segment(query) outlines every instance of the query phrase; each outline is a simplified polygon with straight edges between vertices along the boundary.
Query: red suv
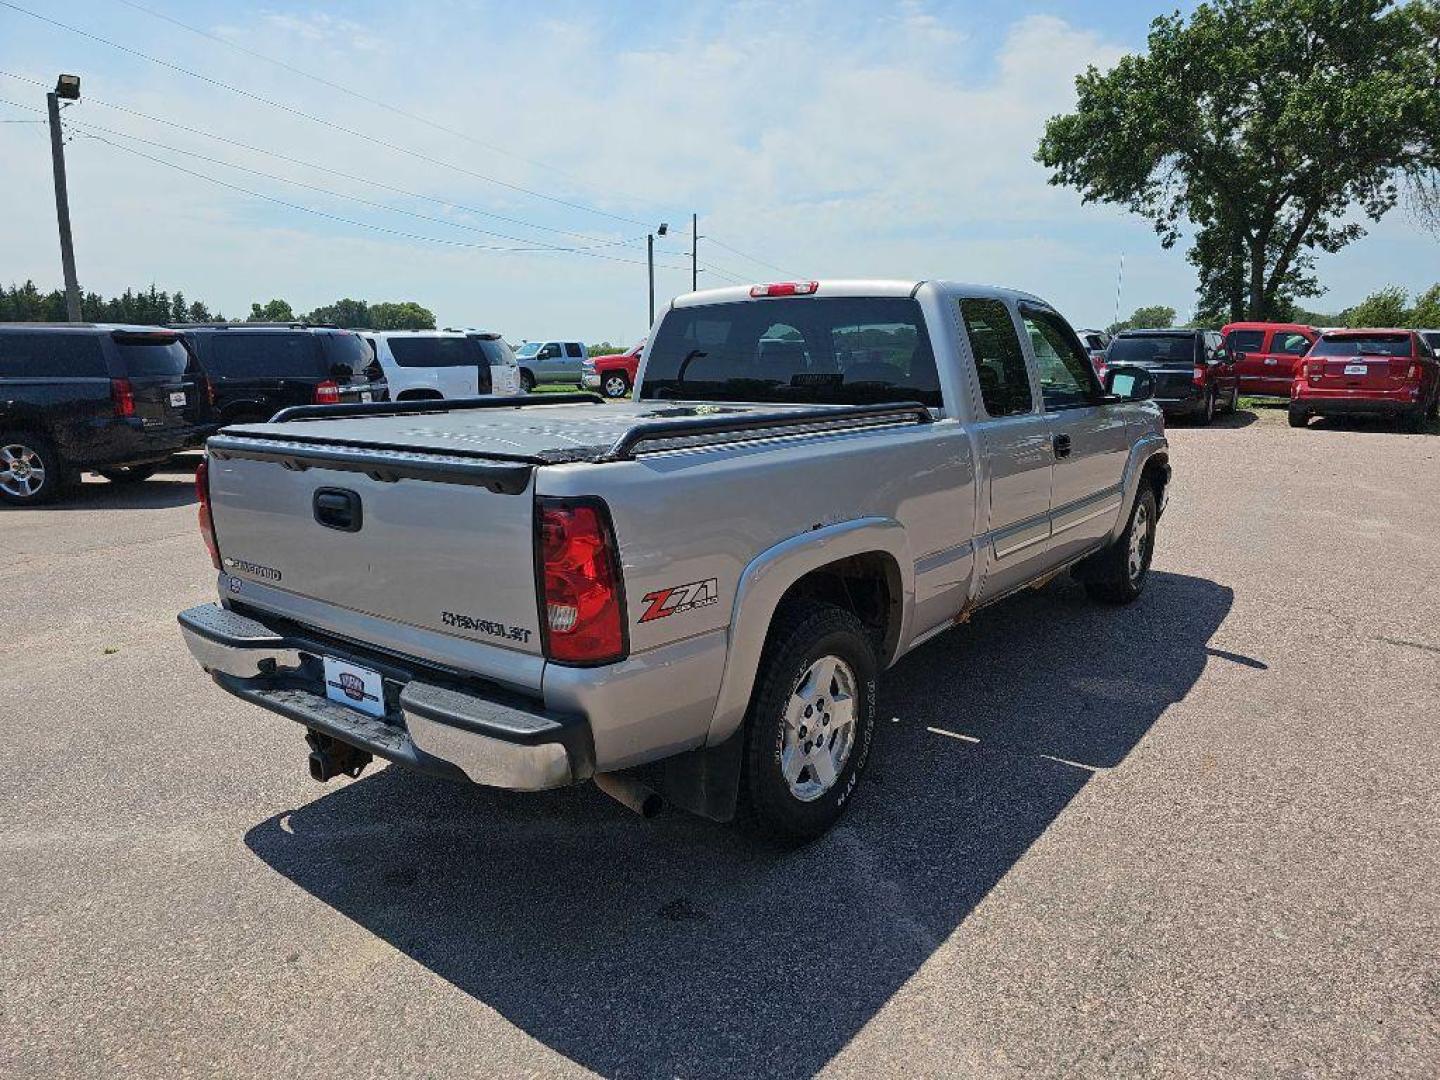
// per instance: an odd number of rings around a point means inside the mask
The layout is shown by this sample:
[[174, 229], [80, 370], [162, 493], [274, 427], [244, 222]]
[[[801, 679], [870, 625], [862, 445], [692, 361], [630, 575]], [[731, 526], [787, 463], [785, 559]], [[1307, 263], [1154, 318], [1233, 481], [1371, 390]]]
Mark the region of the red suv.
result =
[[600, 389], [607, 397], [618, 398], [628, 395], [636, 380], [639, 362], [645, 343], [643, 339], [624, 353], [602, 355], [587, 359], [583, 366], [583, 384], [589, 388]]
[[1260, 396], [1289, 397], [1291, 385], [1299, 369], [1299, 362], [1320, 335], [1314, 327], [1302, 324], [1257, 322], [1235, 322], [1222, 327], [1222, 333], [1228, 350], [1234, 358], [1240, 393]]
[[1440, 363], [1423, 337], [1414, 331], [1395, 329], [1351, 329], [1324, 332], [1307, 354], [1292, 386], [1289, 416], [1291, 427], [1306, 427], [1310, 416], [1365, 413], [1395, 416], [1405, 430], [1418, 431], [1440, 411]]

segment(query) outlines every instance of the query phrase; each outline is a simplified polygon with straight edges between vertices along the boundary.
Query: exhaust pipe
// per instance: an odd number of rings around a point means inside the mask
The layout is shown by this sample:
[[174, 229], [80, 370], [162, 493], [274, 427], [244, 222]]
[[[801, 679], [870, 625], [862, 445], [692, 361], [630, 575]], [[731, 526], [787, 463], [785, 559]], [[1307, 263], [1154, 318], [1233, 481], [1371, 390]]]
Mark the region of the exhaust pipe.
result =
[[598, 773], [593, 776], [594, 784], [602, 791], [629, 809], [647, 819], [651, 819], [658, 815], [663, 808], [664, 804], [662, 797], [650, 787], [638, 781], [619, 773]]

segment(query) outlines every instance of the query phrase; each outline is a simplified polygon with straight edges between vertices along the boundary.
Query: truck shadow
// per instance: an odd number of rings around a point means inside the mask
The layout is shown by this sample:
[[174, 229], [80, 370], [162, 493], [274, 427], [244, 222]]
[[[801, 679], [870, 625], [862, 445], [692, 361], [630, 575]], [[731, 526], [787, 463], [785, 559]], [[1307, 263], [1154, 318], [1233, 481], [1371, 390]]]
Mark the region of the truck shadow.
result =
[[269, 866], [568, 1058], [605, 1076], [810, 1076], [832, 1059], [936, 951], [1099, 770], [1120, 764], [1168, 706], [1186, 696], [1210, 658], [1236, 659], [1207, 645], [1233, 605], [1232, 590], [1200, 578], [1155, 572], [1143, 600], [1121, 613], [1094, 605], [1068, 580], [1002, 604], [908, 656], [881, 682], [881, 726], [870, 773], [845, 821], [824, 840], [790, 855], [757, 849], [731, 830], [674, 813], [645, 824], [588, 786], [534, 797], [452, 785], [387, 769], [254, 826], [245, 842]]

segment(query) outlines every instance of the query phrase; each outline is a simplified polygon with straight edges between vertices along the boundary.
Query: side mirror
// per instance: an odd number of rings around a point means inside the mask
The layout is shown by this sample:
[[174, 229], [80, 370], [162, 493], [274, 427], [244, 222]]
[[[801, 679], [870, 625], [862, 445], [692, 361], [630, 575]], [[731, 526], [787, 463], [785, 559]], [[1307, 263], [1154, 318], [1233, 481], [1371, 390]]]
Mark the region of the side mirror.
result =
[[1121, 365], [1108, 368], [1105, 378], [1105, 389], [1108, 398], [1115, 401], [1143, 401], [1153, 397], [1154, 383], [1152, 374], [1146, 369], [1133, 366]]
[[329, 373], [331, 380], [340, 383], [348, 383], [354, 378], [354, 371], [352, 365], [340, 362], [331, 365]]

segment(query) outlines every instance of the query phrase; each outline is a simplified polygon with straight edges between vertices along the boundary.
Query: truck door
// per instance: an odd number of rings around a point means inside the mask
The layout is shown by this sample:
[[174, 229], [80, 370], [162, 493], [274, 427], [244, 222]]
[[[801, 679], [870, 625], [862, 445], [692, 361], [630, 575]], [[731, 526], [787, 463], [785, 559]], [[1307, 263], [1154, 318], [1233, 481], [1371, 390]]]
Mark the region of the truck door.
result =
[[1269, 331], [1258, 328], [1231, 329], [1226, 336], [1226, 343], [1235, 361], [1235, 371], [1239, 381], [1239, 389], [1242, 394], [1267, 394], [1265, 351]]
[[965, 297], [958, 301], [981, 400], [975, 402], [983, 493], [976, 526], [976, 566], [983, 579], [977, 596], [982, 599], [996, 597], [1041, 572], [1049, 534], [1048, 516], [1053, 458], [1048, 419], [1040, 409], [1031, 370], [1027, 365], [1012, 311], [1002, 299]]
[[1059, 563], [1079, 556], [1101, 544], [1114, 525], [1122, 499], [1122, 479], [1129, 452], [1128, 426], [1122, 408], [1102, 404], [1103, 391], [1085, 350], [1068, 324], [1054, 311], [1036, 304], [1020, 303], [1020, 315], [1040, 378], [1042, 404], [1049, 422], [1054, 465], [1049, 512], [1051, 536], [1047, 547], [1049, 563]]
[[586, 353], [581, 343], [575, 342], [564, 342], [565, 358], [563, 368], [563, 381], [579, 385], [582, 379], [584, 361]]

